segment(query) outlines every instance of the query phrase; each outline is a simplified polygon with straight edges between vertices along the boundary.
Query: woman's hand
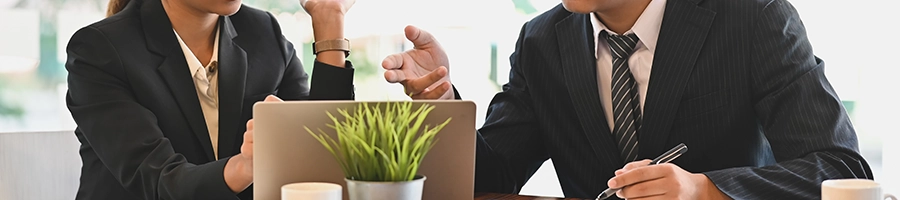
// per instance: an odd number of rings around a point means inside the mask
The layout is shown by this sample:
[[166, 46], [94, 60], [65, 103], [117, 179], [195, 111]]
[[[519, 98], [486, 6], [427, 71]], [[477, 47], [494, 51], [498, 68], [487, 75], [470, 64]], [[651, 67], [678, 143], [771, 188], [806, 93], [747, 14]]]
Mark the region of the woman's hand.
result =
[[[254, 126], [253, 119], [250, 119], [247, 123], [246, 131], [244, 134], [244, 140], [241, 147], [241, 153], [231, 157], [226, 164], [224, 171], [224, 177], [226, 184], [233, 192], [238, 193], [246, 189], [253, 182], [253, 142]], [[266, 96], [265, 102], [283, 102], [281, 99], [273, 95]]]
[[324, 15], [337, 14], [344, 15], [352, 6], [355, 2], [355, 0], [300, 0], [300, 4], [304, 9], [308, 13], [314, 18], [320, 15]]
[[[345, 39], [344, 32], [344, 16], [346, 13], [355, 2], [355, 0], [300, 0], [300, 4], [306, 11], [310, 15], [313, 29], [314, 41], [319, 42], [329, 40], [341, 40]], [[341, 68], [346, 67], [346, 54], [342, 51], [324, 51], [316, 54], [316, 61]]]

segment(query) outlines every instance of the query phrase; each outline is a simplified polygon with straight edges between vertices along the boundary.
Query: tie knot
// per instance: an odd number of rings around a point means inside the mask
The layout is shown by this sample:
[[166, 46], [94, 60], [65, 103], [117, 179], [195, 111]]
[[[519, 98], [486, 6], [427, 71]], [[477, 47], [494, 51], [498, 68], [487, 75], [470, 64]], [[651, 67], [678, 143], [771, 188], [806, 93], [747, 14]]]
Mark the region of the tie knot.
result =
[[611, 51], [613, 56], [617, 58], [627, 58], [633, 51], [639, 39], [637, 35], [633, 33], [624, 35], [610, 35], [605, 31], [601, 32], [601, 37], [605, 36], [605, 38]]

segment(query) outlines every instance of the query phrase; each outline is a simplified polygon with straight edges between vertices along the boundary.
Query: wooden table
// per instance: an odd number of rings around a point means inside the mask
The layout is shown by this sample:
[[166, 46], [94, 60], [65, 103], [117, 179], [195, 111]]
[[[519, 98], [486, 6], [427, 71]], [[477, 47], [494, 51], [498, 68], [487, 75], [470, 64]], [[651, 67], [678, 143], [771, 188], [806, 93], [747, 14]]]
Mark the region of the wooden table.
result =
[[527, 196], [512, 194], [485, 193], [476, 193], [474, 200], [562, 200], [564, 199], [573, 200], [576, 198], [565, 198], [545, 197]]

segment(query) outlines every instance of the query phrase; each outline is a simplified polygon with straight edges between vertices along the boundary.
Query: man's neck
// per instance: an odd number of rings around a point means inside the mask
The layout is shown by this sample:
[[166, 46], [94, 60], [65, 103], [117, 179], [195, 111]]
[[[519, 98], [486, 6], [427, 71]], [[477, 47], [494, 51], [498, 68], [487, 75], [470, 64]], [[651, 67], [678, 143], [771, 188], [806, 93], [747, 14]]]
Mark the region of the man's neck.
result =
[[213, 51], [214, 42], [216, 31], [216, 27], [219, 16], [217, 14], [205, 12], [192, 8], [178, 1], [168, 0], [163, 0], [162, 2], [173, 28], [181, 39], [191, 50], [201, 63], [205, 66], [210, 59]]
[[652, 0], [626, 0], [621, 5], [614, 8], [599, 11], [595, 11], [601, 22], [609, 29], [619, 34], [623, 34], [632, 28], [645, 9]]

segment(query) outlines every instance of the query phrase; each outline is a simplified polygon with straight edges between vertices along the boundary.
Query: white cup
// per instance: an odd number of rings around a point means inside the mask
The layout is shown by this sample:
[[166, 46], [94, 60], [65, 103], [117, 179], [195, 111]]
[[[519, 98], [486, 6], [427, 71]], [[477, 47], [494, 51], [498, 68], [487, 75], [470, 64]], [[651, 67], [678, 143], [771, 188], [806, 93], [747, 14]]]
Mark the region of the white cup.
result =
[[822, 183], [821, 190], [822, 200], [884, 200], [886, 199], [897, 200], [897, 198], [890, 194], [883, 194], [880, 184], [872, 180], [866, 179], [834, 179], [830, 180], [826, 180]]
[[284, 200], [342, 200], [342, 189], [341, 185], [332, 183], [318, 182], [303, 182], [301, 183], [295, 183], [287, 184], [281, 187], [281, 199]]

